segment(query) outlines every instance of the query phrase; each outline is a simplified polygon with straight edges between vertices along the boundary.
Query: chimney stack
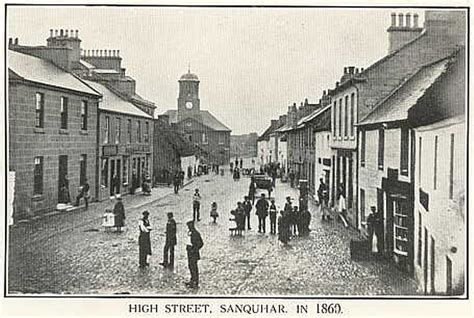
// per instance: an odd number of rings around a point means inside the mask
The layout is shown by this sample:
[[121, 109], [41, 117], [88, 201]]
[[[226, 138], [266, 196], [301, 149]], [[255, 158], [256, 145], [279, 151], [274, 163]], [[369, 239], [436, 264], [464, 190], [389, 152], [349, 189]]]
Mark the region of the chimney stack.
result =
[[50, 29], [50, 36], [52, 39], [53, 35], [53, 29]]
[[396, 27], [396, 13], [394, 12], [392, 13], [391, 14], [391, 25], [392, 27]]
[[64, 30], [62, 29], [60, 29], [60, 37], [63, 37], [64, 35]]
[[406, 25], [404, 25], [408, 28], [411, 28], [411, 15], [410, 13], [406, 13], [405, 17], [406, 19]]
[[394, 20], [396, 20], [396, 14], [392, 12], [391, 17], [391, 26], [386, 30], [389, 34], [389, 45], [388, 54], [392, 53], [400, 48], [404, 45], [412, 40], [419, 35], [422, 31], [422, 29], [418, 27], [418, 15], [416, 14], [413, 15], [413, 27], [411, 21], [412, 13], [405, 13], [407, 14], [399, 13], [398, 16], [398, 25], [395, 25]]

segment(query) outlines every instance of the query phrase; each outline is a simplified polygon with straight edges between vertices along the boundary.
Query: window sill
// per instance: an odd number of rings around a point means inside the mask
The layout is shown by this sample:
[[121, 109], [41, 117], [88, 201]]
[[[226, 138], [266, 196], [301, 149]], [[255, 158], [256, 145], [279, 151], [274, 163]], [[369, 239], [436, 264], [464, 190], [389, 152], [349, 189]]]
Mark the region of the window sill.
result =
[[59, 129], [59, 134], [61, 134], [65, 135], [69, 134], [69, 131], [66, 129], [61, 129], [63, 128]]
[[84, 135], [88, 135], [90, 133], [86, 130], [80, 130], [80, 134]]
[[35, 133], [39, 133], [43, 134], [45, 133], [44, 128], [39, 127], [35, 127], [34, 130]]
[[43, 194], [35, 194], [37, 195], [33, 195], [32, 200], [32, 201], [36, 201], [35, 202], [44, 200], [44, 198]]

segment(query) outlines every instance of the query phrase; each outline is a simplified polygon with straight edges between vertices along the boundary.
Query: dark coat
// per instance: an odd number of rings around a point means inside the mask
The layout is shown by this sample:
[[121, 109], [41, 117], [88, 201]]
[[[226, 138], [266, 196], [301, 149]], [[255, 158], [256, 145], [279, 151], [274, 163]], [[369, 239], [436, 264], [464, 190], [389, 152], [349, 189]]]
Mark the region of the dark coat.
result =
[[166, 225], [166, 243], [172, 245], [176, 245], [177, 243], [176, 233], [177, 231], [176, 227], [176, 223], [174, 219], [169, 219]]
[[249, 215], [252, 209], [252, 203], [249, 201], [245, 201], [243, 204], [244, 209], [245, 213], [245, 215]]
[[200, 258], [200, 251], [199, 251], [203, 246], [204, 244], [201, 236], [199, 232], [195, 229], [194, 229], [190, 231], [191, 241], [191, 245], [187, 245], [187, 251], [188, 259], [191, 260], [199, 260]]
[[263, 198], [261, 198], [257, 201], [256, 206], [256, 214], [260, 217], [265, 217], [269, 214], [268, 213], [269, 204], [267, 200]]
[[[140, 228], [139, 243], [139, 249], [140, 253], [145, 253], [146, 255], [150, 255], [152, 254], [151, 247], [150, 236], [150, 232], [143, 232]], [[150, 226], [150, 223], [148, 219], [142, 219], [142, 222], [143, 220], [145, 226], [148, 227]]]
[[119, 201], [115, 204], [113, 212], [115, 217], [115, 226], [118, 227], [123, 227], [124, 225], [125, 216], [125, 212], [123, 204], [121, 201]]

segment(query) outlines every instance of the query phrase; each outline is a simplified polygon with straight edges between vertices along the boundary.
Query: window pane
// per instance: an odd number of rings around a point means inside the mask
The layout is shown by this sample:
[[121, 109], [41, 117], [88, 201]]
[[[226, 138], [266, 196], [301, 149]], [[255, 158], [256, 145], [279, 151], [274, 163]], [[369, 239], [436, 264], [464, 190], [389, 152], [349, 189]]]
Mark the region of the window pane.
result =
[[67, 129], [68, 111], [68, 99], [65, 97], [61, 97], [61, 129]]

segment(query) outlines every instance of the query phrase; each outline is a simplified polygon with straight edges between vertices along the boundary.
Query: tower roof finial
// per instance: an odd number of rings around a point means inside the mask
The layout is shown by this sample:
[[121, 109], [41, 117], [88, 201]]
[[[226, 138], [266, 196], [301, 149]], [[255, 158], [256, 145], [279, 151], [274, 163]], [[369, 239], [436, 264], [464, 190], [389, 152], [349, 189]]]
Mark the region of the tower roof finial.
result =
[[188, 62], [188, 74], [190, 74], [190, 66], [191, 68], [190, 62]]

